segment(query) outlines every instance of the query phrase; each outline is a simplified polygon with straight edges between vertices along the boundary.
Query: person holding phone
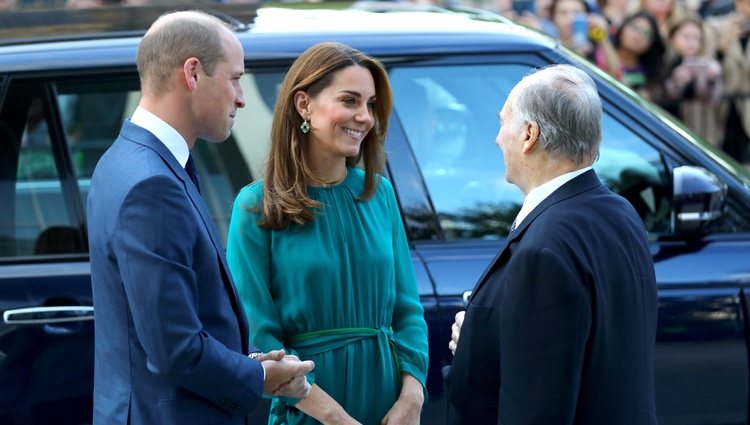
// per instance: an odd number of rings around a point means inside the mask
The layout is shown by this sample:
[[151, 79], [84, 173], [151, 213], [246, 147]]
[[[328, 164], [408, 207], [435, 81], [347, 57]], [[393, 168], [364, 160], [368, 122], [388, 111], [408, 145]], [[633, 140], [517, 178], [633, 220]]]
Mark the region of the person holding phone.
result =
[[690, 128], [717, 147], [723, 130], [719, 124], [716, 106], [722, 94], [721, 65], [713, 58], [705, 53], [705, 36], [702, 22], [696, 17], [687, 17], [677, 23], [669, 32], [670, 40], [666, 63], [665, 95], [661, 105]]
[[557, 29], [551, 21], [549, 12], [551, 4], [551, 0], [494, 0], [492, 9], [496, 12], [513, 21], [518, 24], [538, 30], [552, 37], [557, 38]]
[[721, 63], [722, 68], [723, 98], [719, 108], [721, 122], [725, 128], [722, 149], [746, 167], [750, 167], [750, 153], [748, 148], [750, 144], [750, 77], [750, 56], [748, 46], [750, 42], [750, 0], [734, 0], [734, 11], [723, 16], [711, 18], [706, 21], [706, 27], [710, 46], [713, 46], [717, 60]]
[[592, 13], [589, 4], [584, 0], [553, 0], [551, 7], [551, 19], [556, 28], [560, 40], [562, 44], [580, 55], [585, 57], [607, 72], [614, 76], [620, 67], [616, 52], [608, 36], [608, 26], [606, 20], [601, 15]]

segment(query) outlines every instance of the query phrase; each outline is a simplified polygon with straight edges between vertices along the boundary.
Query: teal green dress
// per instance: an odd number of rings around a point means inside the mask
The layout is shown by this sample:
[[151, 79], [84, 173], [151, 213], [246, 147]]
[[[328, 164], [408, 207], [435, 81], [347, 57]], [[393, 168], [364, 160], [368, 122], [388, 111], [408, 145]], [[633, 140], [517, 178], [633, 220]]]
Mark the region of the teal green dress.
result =
[[[316, 367], [307, 377], [334, 398], [353, 417], [363, 424], [379, 424], [399, 395], [402, 371], [411, 374], [424, 386], [428, 363], [427, 329], [417, 290], [410, 253], [392, 186], [385, 178], [379, 177], [376, 195], [365, 201], [357, 201], [364, 186], [364, 171], [351, 167], [344, 181], [332, 187], [308, 187], [308, 196], [324, 204], [311, 223], [282, 230], [271, 230], [257, 227], [263, 182], [259, 181], [242, 189], [235, 201], [229, 229], [227, 259], [250, 323], [250, 341], [265, 352], [282, 348], [304, 360], [314, 360]], [[269, 424], [314, 424], [319, 423], [293, 407], [297, 399], [274, 397]]]

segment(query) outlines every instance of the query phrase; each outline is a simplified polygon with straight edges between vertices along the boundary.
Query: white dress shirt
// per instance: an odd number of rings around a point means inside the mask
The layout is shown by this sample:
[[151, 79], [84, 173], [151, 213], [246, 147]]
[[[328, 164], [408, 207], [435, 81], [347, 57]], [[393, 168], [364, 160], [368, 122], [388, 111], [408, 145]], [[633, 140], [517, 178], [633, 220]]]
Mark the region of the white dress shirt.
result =
[[526, 195], [521, 209], [516, 217], [514, 222], [517, 229], [525, 218], [525, 217], [549, 196], [567, 182], [591, 169], [593, 167], [589, 166], [559, 176], [535, 188]]
[[133, 124], [137, 125], [149, 131], [163, 143], [174, 156], [184, 169], [190, 154], [187, 142], [176, 130], [164, 121], [152, 113], [143, 108], [138, 106], [134, 112], [130, 120]]

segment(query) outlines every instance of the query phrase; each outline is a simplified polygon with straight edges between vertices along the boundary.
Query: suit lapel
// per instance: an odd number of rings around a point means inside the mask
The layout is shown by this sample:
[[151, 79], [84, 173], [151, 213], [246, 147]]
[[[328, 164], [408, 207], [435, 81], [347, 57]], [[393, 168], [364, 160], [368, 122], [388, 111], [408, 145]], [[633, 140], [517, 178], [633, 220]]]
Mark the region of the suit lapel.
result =
[[584, 192], [601, 185], [600, 181], [594, 170], [592, 169], [572, 179], [556, 190], [536, 207], [529, 214], [514, 231], [509, 234], [505, 243], [478, 281], [472, 291], [470, 301], [495, 271], [506, 262], [509, 254], [509, 246], [516, 241], [521, 239], [526, 230], [536, 218], [553, 205], [563, 200], [579, 195]]
[[243, 344], [243, 351], [248, 348], [248, 339], [247, 319], [243, 309], [240, 305], [239, 300], [225, 257], [224, 250], [212, 219], [203, 199], [187, 173], [167, 147], [150, 132], [138, 126], [127, 121], [122, 130], [122, 134], [126, 139], [149, 148], [156, 152], [176, 177], [184, 183], [188, 196], [198, 213], [216, 251], [221, 269], [221, 274], [224, 278], [224, 286], [230, 297], [231, 302], [239, 323]]

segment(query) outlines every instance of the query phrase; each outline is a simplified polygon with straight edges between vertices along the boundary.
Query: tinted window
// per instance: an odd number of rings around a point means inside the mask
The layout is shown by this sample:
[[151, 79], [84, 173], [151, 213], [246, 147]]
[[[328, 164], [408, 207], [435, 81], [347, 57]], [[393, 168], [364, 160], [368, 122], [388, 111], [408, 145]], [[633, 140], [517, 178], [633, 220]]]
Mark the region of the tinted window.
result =
[[505, 236], [523, 200], [523, 192], [505, 181], [502, 155], [494, 143], [498, 128], [497, 114], [511, 89], [530, 69], [526, 65], [490, 65], [486, 66], [460, 66], [401, 68], [393, 69], [391, 73], [396, 112], [401, 120], [430, 194], [432, 203], [446, 239], [495, 238]]
[[[497, 115], [510, 91], [521, 78], [532, 70], [528, 65], [498, 64], [491, 65], [415, 67], [394, 69], [391, 73], [396, 109], [419, 165], [446, 239], [496, 238], [505, 236], [523, 201], [523, 193], [504, 179], [505, 169], [501, 151], [494, 143], [499, 127]], [[670, 221], [668, 171], [659, 152], [606, 112], [603, 118], [603, 139], [600, 158], [594, 166], [603, 182], [633, 203], [650, 231], [656, 234], [669, 231]]]
[[54, 114], [36, 86], [20, 84], [10, 89], [0, 116], [0, 155], [2, 162], [0, 169], [0, 203], [4, 206], [0, 210], [0, 258], [80, 253], [85, 251], [85, 243], [75, 206], [64, 195], [62, 173], [64, 162], [51, 136], [47, 122]]
[[[209, 143], [205, 141], [198, 141], [191, 152], [200, 170], [202, 194], [221, 236], [225, 242], [233, 199], [239, 189], [250, 182], [261, 169], [265, 155], [273, 105], [268, 106], [258, 86], [255, 75], [249, 74], [242, 77], [242, 83], [248, 107], [237, 111], [234, 129], [228, 140], [222, 143]], [[58, 93], [57, 102], [74, 171], [79, 185], [81, 201], [84, 205], [94, 167], [102, 155], [118, 136], [123, 121], [131, 116], [140, 99], [139, 83], [137, 79], [66, 83], [57, 85]], [[280, 82], [281, 73], [272, 74]], [[260, 79], [265, 84], [267, 79]]]

